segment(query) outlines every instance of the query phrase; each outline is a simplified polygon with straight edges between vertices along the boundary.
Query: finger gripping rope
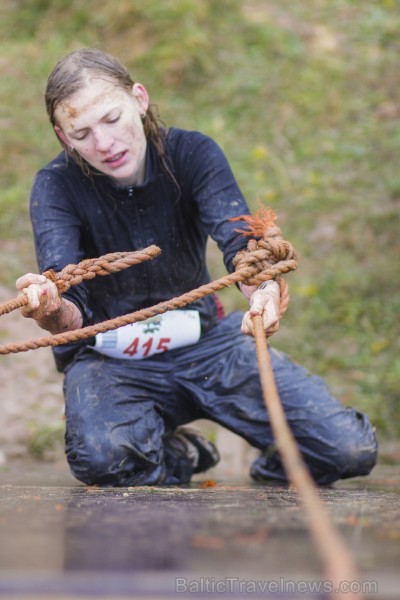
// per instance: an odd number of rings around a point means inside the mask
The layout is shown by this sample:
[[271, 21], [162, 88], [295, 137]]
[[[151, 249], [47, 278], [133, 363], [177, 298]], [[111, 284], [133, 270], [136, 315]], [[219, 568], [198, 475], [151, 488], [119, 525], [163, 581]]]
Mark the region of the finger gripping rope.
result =
[[[60, 295], [65, 292], [72, 286], [81, 283], [82, 281], [91, 279], [98, 275], [107, 275], [117, 272], [134, 265], [154, 258], [161, 254], [161, 249], [154, 245], [141, 250], [132, 252], [119, 252], [107, 254], [101, 257], [86, 259], [77, 264], [72, 264], [68, 265], [58, 273], [50, 269], [42, 274], [55, 284]], [[22, 295], [14, 299], [0, 304], [0, 316], [6, 314], [24, 306], [28, 301], [26, 295]]]

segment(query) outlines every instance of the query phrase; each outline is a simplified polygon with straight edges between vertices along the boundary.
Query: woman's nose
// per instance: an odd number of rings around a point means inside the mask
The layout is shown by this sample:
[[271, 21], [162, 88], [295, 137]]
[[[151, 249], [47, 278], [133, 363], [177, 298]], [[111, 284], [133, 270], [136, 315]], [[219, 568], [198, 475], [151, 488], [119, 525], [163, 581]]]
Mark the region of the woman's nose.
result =
[[113, 142], [112, 135], [104, 129], [103, 128], [96, 130], [94, 137], [95, 139], [96, 149], [102, 152], [107, 152], [111, 147]]

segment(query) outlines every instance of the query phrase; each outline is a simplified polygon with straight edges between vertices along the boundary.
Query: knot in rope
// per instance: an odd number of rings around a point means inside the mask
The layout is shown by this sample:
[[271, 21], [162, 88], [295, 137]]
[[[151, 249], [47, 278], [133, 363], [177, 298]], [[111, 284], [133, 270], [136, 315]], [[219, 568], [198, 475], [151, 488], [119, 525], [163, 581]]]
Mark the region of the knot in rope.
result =
[[288, 287], [286, 281], [280, 276], [297, 268], [297, 255], [292, 245], [282, 238], [281, 230], [276, 224], [276, 214], [270, 209], [261, 208], [254, 216], [248, 215], [232, 219], [234, 221], [241, 221], [247, 223], [247, 229], [237, 229], [236, 231], [246, 236], [254, 236], [262, 239], [250, 239], [247, 245], [247, 249], [237, 253], [233, 260], [236, 272], [241, 275], [241, 280], [245, 285], [258, 286], [263, 282], [273, 279], [280, 285], [280, 315], [286, 312], [289, 301]]
[[272, 279], [278, 279], [280, 275], [296, 268], [296, 255], [294, 250], [290, 243], [285, 240], [271, 239], [264, 239], [256, 241], [252, 239], [248, 242], [247, 249], [239, 252], [232, 261], [236, 270], [244, 274], [243, 283], [247, 285], [259, 285], [264, 281]]

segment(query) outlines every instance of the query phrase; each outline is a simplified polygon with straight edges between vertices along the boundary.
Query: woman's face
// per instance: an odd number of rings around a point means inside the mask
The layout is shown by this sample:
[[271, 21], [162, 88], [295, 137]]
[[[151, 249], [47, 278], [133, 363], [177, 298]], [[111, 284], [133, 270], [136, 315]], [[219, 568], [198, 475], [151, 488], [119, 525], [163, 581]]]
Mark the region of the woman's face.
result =
[[109, 176], [119, 185], [124, 186], [143, 183], [145, 174], [146, 139], [141, 119], [148, 107], [149, 101], [147, 92], [143, 86], [135, 84], [130, 92], [108, 79], [103, 79], [98, 76], [86, 79], [84, 87], [60, 103], [55, 110], [56, 125], [54, 129], [62, 141], [73, 149], [94, 168]]

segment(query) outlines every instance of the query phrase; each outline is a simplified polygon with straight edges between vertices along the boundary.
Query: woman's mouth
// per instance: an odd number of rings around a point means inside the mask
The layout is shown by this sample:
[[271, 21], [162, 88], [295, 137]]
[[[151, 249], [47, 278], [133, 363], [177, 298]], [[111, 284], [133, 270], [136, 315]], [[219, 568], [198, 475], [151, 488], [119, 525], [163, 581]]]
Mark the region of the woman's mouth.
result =
[[108, 158], [104, 161], [105, 163], [113, 168], [115, 168], [121, 165], [124, 161], [125, 156], [127, 151], [123, 151]]

